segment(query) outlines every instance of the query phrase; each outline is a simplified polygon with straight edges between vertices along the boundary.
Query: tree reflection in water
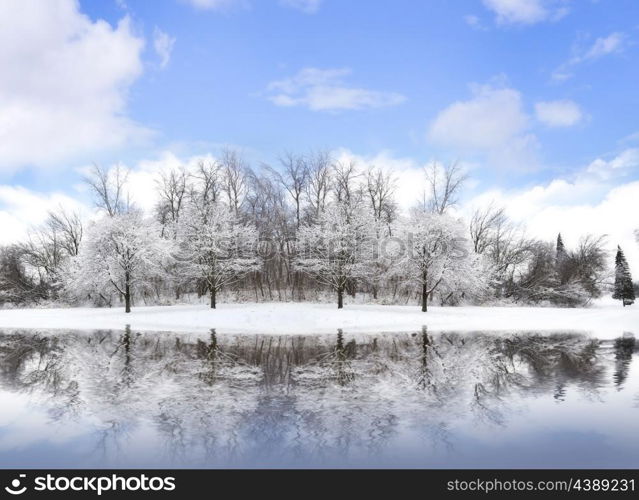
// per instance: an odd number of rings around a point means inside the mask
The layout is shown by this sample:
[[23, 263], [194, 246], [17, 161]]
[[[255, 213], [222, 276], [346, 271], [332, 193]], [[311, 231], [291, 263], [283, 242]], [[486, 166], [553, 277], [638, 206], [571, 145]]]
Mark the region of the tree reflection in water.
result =
[[465, 426], [507, 426], [516, 402], [547, 396], [563, 405], [568, 391], [596, 401], [611, 382], [619, 392], [627, 379], [635, 347], [634, 337], [627, 335], [611, 343], [572, 333], [492, 335], [488, 333], [429, 333], [426, 328], [413, 334], [349, 335], [339, 330], [336, 336], [243, 336], [219, 335], [214, 329], [206, 336], [132, 332], [128, 325], [124, 331], [60, 332], [5, 331], [0, 337], [0, 383], [2, 392], [23, 394], [46, 410], [50, 422], [72, 426], [79, 420], [89, 421], [94, 428], [92, 460], [96, 463], [116, 465], [133, 445], [161, 451], [163, 463], [175, 465], [329, 465], [400, 453], [400, 443], [408, 436], [417, 436], [423, 453], [454, 449], [454, 423], [463, 421]]

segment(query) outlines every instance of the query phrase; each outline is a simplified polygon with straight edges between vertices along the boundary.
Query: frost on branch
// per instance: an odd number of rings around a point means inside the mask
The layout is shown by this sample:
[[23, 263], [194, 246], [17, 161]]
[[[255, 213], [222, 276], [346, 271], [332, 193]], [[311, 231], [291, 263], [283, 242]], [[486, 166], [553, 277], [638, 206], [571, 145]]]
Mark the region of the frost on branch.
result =
[[172, 259], [173, 246], [171, 241], [160, 238], [159, 228], [154, 222], [144, 218], [141, 212], [133, 210], [126, 213], [103, 217], [90, 226], [82, 242], [78, 256], [71, 262], [66, 286], [68, 293], [80, 298], [86, 297], [97, 301], [101, 300], [110, 305], [114, 294], [125, 301], [125, 311], [130, 313], [134, 295], [152, 292], [153, 280], [162, 279], [164, 272], [164, 264]]
[[400, 242], [406, 246], [394, 266], [394, 272], [405, 279], [407, 283], [418, 287], [421, 293], [421, 303], [422, 311], [427, 312], [428, 300], [436, 290], [442, 291], [445, 297], [449, 297], [456, 293], [463, 294], [471, 292], [475, 293], [485, 286], [481, 272], [483, 265], [481, 257], [473, 252], [470, 241], [466, 237], [466, 229], [462, 222], [448, 215], [429, 212], [415, 208], [409, 218], [399, 226]]
[[195, 281], [201, 280], [205, 285], [210, 297], [210, 308], [216, 308], [216, 295], [219, 290], [237, 281], [247, 274], [260, 269], [260, 263], [256, 256], [257, 240], [257, 232], [254, 227], [242, 223], [234, 210], [219, 202], [211, 203], [200, 203], [194, 201], [188, 204], [179, 224], [178, 235], [180, 250], [180, 260], [182, 273]]
[[355, 286], [358, 280], [364, 280], [370, 276], [372, 262], [375, 255], [376, 242], [373, 217], [358, 203], [336, 202], [329, 206], [319, 215], [315, 224], [310, 224], [300, 228], [297, 235], [298, 245], [295, 265], [297, 269], [313, 277], [319, 282], [330, 287], [337, 293], [338, 308], [342, 309], [344, 292], [348, 286]]

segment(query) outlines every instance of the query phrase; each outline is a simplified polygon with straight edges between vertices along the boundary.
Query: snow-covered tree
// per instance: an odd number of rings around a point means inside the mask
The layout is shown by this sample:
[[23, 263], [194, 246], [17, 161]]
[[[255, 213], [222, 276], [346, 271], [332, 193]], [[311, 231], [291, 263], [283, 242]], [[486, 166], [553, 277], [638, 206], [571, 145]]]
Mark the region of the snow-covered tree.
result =
[[555, 277], [559, 286], [563, 286], [569, 281], [571, 273], [571, 267], [568, 253], [565, 246], [560, 232], [557, 237], [555, 251]]
[[168, 238], [175, 238], [176, 229], [182, 208], [189, 194], [193, 188], [189, 182], [188, 173], [184, 168], [174, 169], [165, 172], [161, 172], [157, 183], [157, 192], [159, 199], [155, 208], [156, 217], [161, 226], [161, 232], [163, 237]]
[[605, 236], [586, 235], [581, 237], [577, 247], [574, 251], [568, 252], [568, 261], [567, 266], [569, 270], [571, 280], [575, 280], [579, 282], [587, 293], [588, 299], [600, 297], [605, 283], [609, 281], [610, 276], [607, 262], [608, 258], [607, 245], [607, 240]]
[[626, 259], [621, 247], [618, 246], [615, 262], [615, 277], [613, 299], [621, 300], [624, 306], [633, 304], [635, 299], [635, 292], [629, 267]]
[[36, 281], [34, 277], [26, 269], [23, 261], [24, 251], [20, 245], [0, 246], [0, 304], [4, 306], [4, 303], [21, 304], [35, 302], [43, 298], [44, 295], [41, 284]]
[[392, 236], [392, 227], [398, 216], [398, 207], [393, 198], [396, 187], [396, 180], [390, 172], [386, 172], [380, 168], [370, 167], [366, 174], [364, 187], [366, 204], [373, 218], [374, 228], [372, 235], [376, 240], [373, 244], [380, 250], [371, 263], [372, 269], [368, 280], [374, 300], [378, 298], [378, 293], [386, 284], [389, 277], [389, 271], [392, 261], [386, 253], [387, 247], [384, 243]]
[[148, 289], [152, 280], [161, 277], [167, 261], [171, 259], [172, 245], [170, 241], [160, 237], [160, 230], [156, 223], [143, 217], [140, 211], [132, 210], [128, 212], [104, 217], [92, 224], [81, 244], [78, 256], [74, 259], [66, 281], [67, 290], [77, 296], [87, 295], [95, 297], [109, 295], [112, 290], [125, 301], [125, 312], [130, 313], [134, 293]]
[[445, 288], [448, 294], [457, 290], [475, 291], [482, 287], [481, 264], [481, 257], [474, 253], [471, 242], [466, 238], [466, 229], [462, 222], [448, 215], [434, 213], [420, 209], [414, 209], [411, 214], [410, 218], [402, 223], [399, 232], [400, 238], [405, 248], [395, 265], [396, 273], [420, 288], [422, 311], [427, 312], [428, 297], [439, 287]]
[[560, 232], [557, 237], [556, 246], [556, 259], [557, 265], [559, 265], [566, 259], [567, 255], [567, 254], [564, 243]]
[[27, 240], [18, 245], [24, 270], [37, 282], [42, 298], [57, 299], [62, 284], [60, 278], [69, 258], [76, 257], [82, 237], [82, 224], [79, 214], [66, 211], [62, 206], [50, 211], [44, 224], [29, 229]]
[[298, 252], [295, 264], [297, 270], [313, 277], [319, 282], [332, 288], [337, 294], [338, 309], [343, 308], [343, 294], [349, 282], [367, 278], [371, 271], [371, 262], [375, 254], [376, 239], [374, 229], [374, 219], [361, 203], [344, 199], [344, 201], [338, 201], [328, 206], [318, 217], [316, 223], [302, 226], [297, 234]]
[[203, 280], [210, 295], [210, 307], [215, 309], [217, 292], [240, 279], [246, 274], [261, 269], [257, 256], [257, 244], [258, 236], [255, 228], [241, 222], [234, 203], [231, 208], [219, 202], [202, 203], [191, 202], [187, 206], [180, 220], [178, 234], [181, 250], [180, 259], [185, 274], [193, 280]]

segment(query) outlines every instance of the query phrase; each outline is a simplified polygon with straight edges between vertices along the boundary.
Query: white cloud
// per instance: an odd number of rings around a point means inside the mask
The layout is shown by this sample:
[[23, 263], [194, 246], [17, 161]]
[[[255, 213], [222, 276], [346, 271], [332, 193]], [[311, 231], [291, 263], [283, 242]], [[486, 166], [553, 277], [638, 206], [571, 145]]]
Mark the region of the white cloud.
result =
[[[505, 206], [508, 217], [524, 226], [528, 235], [552, 242], [560, 231], [567, 245], [576, 245], [580, 237], [589, 234], [607, 234], [612, 263], [612, 253], [618, 243], [624, 248], [635, 276], [639, 276], [639, 244], [635, 238], [635, 232], [639, 224], [636, 217], [628, 216], [629, 207], [634, 207], [639, 196], [639, 181], [624, 182], [624, 177], [639, 171], [639, 149], [628, 149], [609, 159], [599, 158], [582, 168], [569, 178], [555, 178], [545, 183], [509, 190], [494, 188], [477, 191], [477, 187], [470, 184], [465, 187], [465, 194], [470, 196], [455, 213], [468, 217], [473, 208], [487, 205], [492, 202], [499, 206]], [[344, 149], [334, 152], [337, 160], [347, 162], [353, 160], [363, 169], [369, 166], [375, 166], [391, 173], [397, 180], [396, 199], [404, 213], [421, 199], [425, 185], [424, 169], [430, 162], [420, 163], [410, 158], [396, 157], [386, 151], [375, 155], [359, 155]]]
[[[0, 185], [0, 227], [4, 228], [0, 234], [0, 245], [24, 240], [30, 227], [36, 226], [45, 221], [48, 211], [62, 206], [70, 210], [80, 211], [88, 220], [98, 216], [97, 209], [89, 202], [90, 194], [86, 185], [78, 182], [71, 194], [57, 192], [41, 193], [19, 186]], [[134, 205], [150, 215], [158, 202], [158, 197], [156, 187], [162, 173], [173, 169], [184, 168], [189, 172], [195, 172], [199, 161], [212, 161], [216, 159], [211, 153], [187, 157], [177, 155], [171, 151], [164, 151], [156, 158], [144, 159], [131, 166], [120, 165], [127, 173], [126, 196]], [[416, 205], [423, 196], [425, 184], [424, 168], [427, 164], [421, 164], [410, 158], [398, 158], [385, 151], [372, 155], [358, 155], [345, 148], [333, 152], [334, 160], [345, 162], [355, 161], [362, 170], [374, 166], [393, 174], [397, 181], [397, 200], [401, 209], [406, 210]], [[86, 166], [76, 169], [79, 177], [89, 173], [92, 167]]]
[[540, 101], [535, 104], [535, 111], [537, 119], [541, 122], [551, 127], [570, 127], [580, 122], [583, 118], [583, 114], [580, 108], [575, 102], [568, 100], [559, 100], [555, 101]]
[[[636, 220], [626, 215], [629, 207], [633, 206], [639, 197], [639, 182], [635, 181], [612, 188], [606, 194], [602, 201], [595, 203], [552, 203], [544, 201], [545, 195], [554, 187], [536, 187], [530, 190], [517, 193], [504, 193], [498, 190], [482, 197], [486, 200], [493, 200], [498, 204], [506, 206], [509, 214], [516, 220], [525, 224], [530, 234], [552, 242], [560, 231], [567, 245], [575, 245], [580, 237], [587, 234], [607, 235], [612, 260], [612, 253], [618, 244], [623, 247], [635, 275], [639, 275], [639, 247], [633, 237], [633, 231], [637, 228]], [[563, 194], [569, 198], [573, 192], [579, 192], [581, 185], [564, 185]]]
[[485, 154], [490, 163], [498, 167], [531, 168], [536, 162], [537, 138], [528, 131], [530, 119], [524, 111], [521, 94], [512, 88], [496, 87], [489, 85], [471, 86], [474, 95], [470, 100], [454, 102], [439, 113], [431, 123], [427, 135], [430, 141], [436, 144], [465, 152]]
[[129, 174], [127, 180], [127, 189], [130, 193], [131, 199], [136, 206], [149, 213], [153, 210], [158, 200], [156, 189], [157, 181], [159, 181], [162, 173], [173, 169], [177, 169], [183, 167], [194, 173], [197, 161], [203, 159], [208, 160], [213, 159], [211, 155], [198, 156], [186, 158], [181, 158], [169, 151], [164, 151], [157, 158], [142, 160], [133, 167], [129, 168]]
[[[39, 192], [17, 185], [0, 185], [0, 245], [24, 241], [30, 228], [40, 225], [45, 221], [50, 210], [55, 210], [61, 206], [70, 211], [80, 212], [85, 219], [89, 220], [99, 215], [90, 200], [90, 193], [85, 183], [78, 183], [69, 194], [56, 191], [52, 192]], [[199, 160], [214, 160], [211, 154], [182, 158], [169, 151], [164, 151], [157, 158], [142, 160], [132, 166], [120, 165], [127, 172], [126, 195], [134, 205], [150, 215], [158, 200], [156, 184], [160, 179], [162, 172], [183, 167], [193, 173]], [[90, 167], [81, 167], [76, 170], [80, 177], [90, 172]]]
[[291, 78], [272, 82], [267, 86], [268, 99], [276, 105], [285, 107], [302, 106], [314, 111], [359, 110], [397, 105], [405, 101], [405, 97], [399, 93], [378, 91], [348, 86], [342, 79], [351, 73], [349, 68], [330, 69], [304, 68]]
[[597, 38], [594, 43], [589, 49], [581, 58], [581, 60], [588, 60], [595, 59], [618, 52], [622, 49], [624, 43], [625, 37], [622, 33], [615, 32], [605, 37]]
[[483, 0], [485, 7], [494, 12], [496, 16], [496, 22], [499, 24], [533, 24], [544, 21], [549, 21], [557, 20], [564, 16], [568, 13], [567, 2], [560, 0]]
[[433, 141], [447, 145], [478, 149], [487, 149], [503, 145], [515, 135], [520, 134], [527, 126], [528, 119], [522, 108], [521, 95], [518, 91], [508, 88], [496, 88], [489, 86], [475, 86], [473, 99], [465, 101], [457, 101], [450, 105], [440, 112], [430, 126], [429, 135]]
[[176, 39], [156, 27], [154, 30], [154, 34], [153, 43], [154, 49], [160, 60], [160, 67], [165, 68], [169, 63]]
[[589, 164], [584, 173], [592, 175], [600, 179], [605, 180], [612, 178], [626, 175], [634, 169], [639, 169], [639, 148], [631, 148], [625, 150], [613, 158], [609, 160], [598, 158]]
[[359, 155], [354, 153], [347, 149], [342, 149], [334, 152], [334, 160], [345, 163], [353, 161], [358, 165], [360, 169], [364, 170], [372, 166], [382, 169], [385, 173], [391, 173], [396, 182], [396, 199], [401, 209], [406, 212], [413, 207], [422, 199], [425, 186], [425, 178], [424, 167], [427, 165], [422, 165], [410, 158], [402, 158], [394, 157], [390, 152], [384, 151], [374, 155]]
[[618, 32], [614, 32], [605, 37], [599, 37], [588, 48], [575, 50], [575, 55], [568, 61], [559, 66], [552, 74], [553, 79], [559, 81], [567, 80], [573, 76], [573, 71], [575, 67], [585, 62], [596, 60], [609, 55], [621, 52], [625, 48], [626, 38], [625, 34]]
[[[630, 148], [609, 159], [598, 158], [569, 178], [556, 178], [546, 183], [510, 190], [496, 188], [483, 191], [465, 202], [458, 213], [467, 215], [471, 207], [482, 206], [491, 202], [506, 207], [507, 213], [512, 219], [525, 225], [529, 235], [552, 241], [560, 231], [569, 245], [575, 244], [580, 236], [587, 234], [608, 234], [611, 252], [617, 244], [621, 244], [627, 254], [634, 273], [639, 276], [639, 246], [634, 238], [638, 219], [629, 215], [629, 207], [634, 207], [639, 196], [639, 181], [623, 182], [624, 178], [639, 171], [639, 148]], [[0, 244], [12, 243], [24, 238], [30, 226], [39, 224], [45, 220], [47, 211], [62, 205], [73, 210], [78, 210], [91, 217], [95, 209], [68, 195], [58, 192], [40, 193], [17, 186], [0, 186]], [[402, 210], [407, 211], [421, 199], [425, 185], [424, 167], [431, 162], [420, 163], [410, 158], [395, 157], [389, 151], [371, 155], [358, 155], [346, 149], [334, 151], [335, 160], [347, 162], [354, 159], [363, 170], [372, 165], [391, 173], [397, 180], [396, 198]], [[189, 157], [180, 157], [167, 150], [154, 159], [140, 161], [129, 169], [128, 186], [135, 204], [149, 214], [157, 202], [155, 184], [163, 171], [183, 166], [188, 170], [194, 169], [200, 159], [213, 160], [211, 154]], [[467, 185], [471, 193], [476, 190], [476, 186]]]
[[[213, 160], [213, 156], [209, 154], [187, 157], [181, 157], [170, 151], [163, 151], [156, 158], [139, 160], [135, 165], [120, 164], [120, 168], [127, 173], [126, 192], [126, 197], [133, 205], [150, 215], [158, 200], [156, 187], [162, 173], [174, 169], [184, 168], [193, 173], [199, 160]], [[84, 177], [91, 172], [92, 167], [86, 166], [77, 169], [78, 174]], [[86, 190], [85, 184], [80, 184], [77, 190]]]
[[81, 203], [67, 195], [59, 192], [47, 193], [40, 193], [18, 186], [0, 185], [0, 226], [2, 230], [0, 234], [0, 244], [14, 243], [25, 239], [30, 227], [43, 223], [47, 216], [49, 210], [55, 210], [61, 206], [72, 211], [88, 212]]
[[200, 10], [227, 10], [236, 7], [242, 8], [247, 7], [248, 4], [246, 0], [181, 0], [189, 4], [193, 7]]
[[0, 131], [0, 166], [11, 169], [25, 165], [52, 165], [84, 154], [116, 147], [148, 137], [149, 132], [126, 117], [126, 90], [141, 75], [143, 68], [141, 56], [145, 41], [133, 32], [129, 18], [125, 16], [114, 28], [102, 19], [94, 22], [79, 11], [79, 3], [73, 0], [3, 0], [0, 4]]
[[639, 276], [639, 246], [634, 238], [634, 232], [637, 228], [637, 218], [630, 216], [629, 212], [639, 198], [639, 181], [623, 183], [622, 178], [632, 170], [639, 171], [639, 149], [630, 149], [622, 152], [610, 160], [597, 159], [577, 173], [572, 179], [554, 179], [547, 183], [509, 191], [494, 189], [482, 193], [468, 202], [466, 207], [484, 206], [492, 202], [499, 206], [504, 206], [512, 219], [525, 225], [529, 235], [552, 241], [560, 231], [568, 245], [575, 245], [580, 237], [587, 234], [608, 235], [609, 249], [612, 253], [619, 243], [624, 249], [635, 274]]
[[284, 6], [293, 8], [308, 14], [312, 14], [317, 12], [321, 6], [322, 0], [280, 0], [280, 4]]
[[[425, 162], [419, 162], [412, 158], [395, 156], [389, 151], [382, 151], [376, 154], [367, 155], [357, 154], [345, 148], [336, 150], [332, 152], [334, 161], [347, 164], [352, 161], [357, 165], [360, 173], [366, 172], [369, 167], [375, 167], [390, 175], [395, 182], [395, 199], [402, 214], [407, 215], [410, 209], [422, 204], [424, 197], [428, 198], [427, 186], [426, 169], [430, 169], [434, 162], [440, 170], [445, 165], [436, 159], [431, 159]], [[464, 182], [464, 190], [468, 192], [474, 190], [477, 186], [477, 180], [470, 177]], [[468, 172], [474, 169], [476, 165], [463, 162], [459, 162], [459, 166], [462, 172]], [[458, 213], [457, 206], [451, 213]], [[359, 180], [363, 182], [365, 177], [361, 176]]]

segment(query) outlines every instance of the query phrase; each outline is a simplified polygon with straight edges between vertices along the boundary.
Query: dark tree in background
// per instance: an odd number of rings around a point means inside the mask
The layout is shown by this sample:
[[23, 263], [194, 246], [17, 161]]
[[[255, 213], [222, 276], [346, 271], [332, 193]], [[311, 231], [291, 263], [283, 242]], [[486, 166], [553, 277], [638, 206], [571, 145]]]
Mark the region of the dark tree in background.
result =
[[567, 255], [566, 251], [561, 234], [562, 233], [559, 233], [557, 238], [556, 247], [556, 255], [557, 263], [559, 264], [566, 259]]
[[555, 264], [557, 275], [559, 285], [564, 285], [569, 281], [570, 275], [569, 277], [570, 271], [568, 264], [568, 255], [560, 232], [557, 237], [556, 244], [556, 249]]
[[614, 299], [621, 300], [624, 306], [633, 304], [635, 299], [635, 293], [631, 275], [627, 261], [621, 247], [618, 246], [615, 262], [615, 279], [613, 297]]

